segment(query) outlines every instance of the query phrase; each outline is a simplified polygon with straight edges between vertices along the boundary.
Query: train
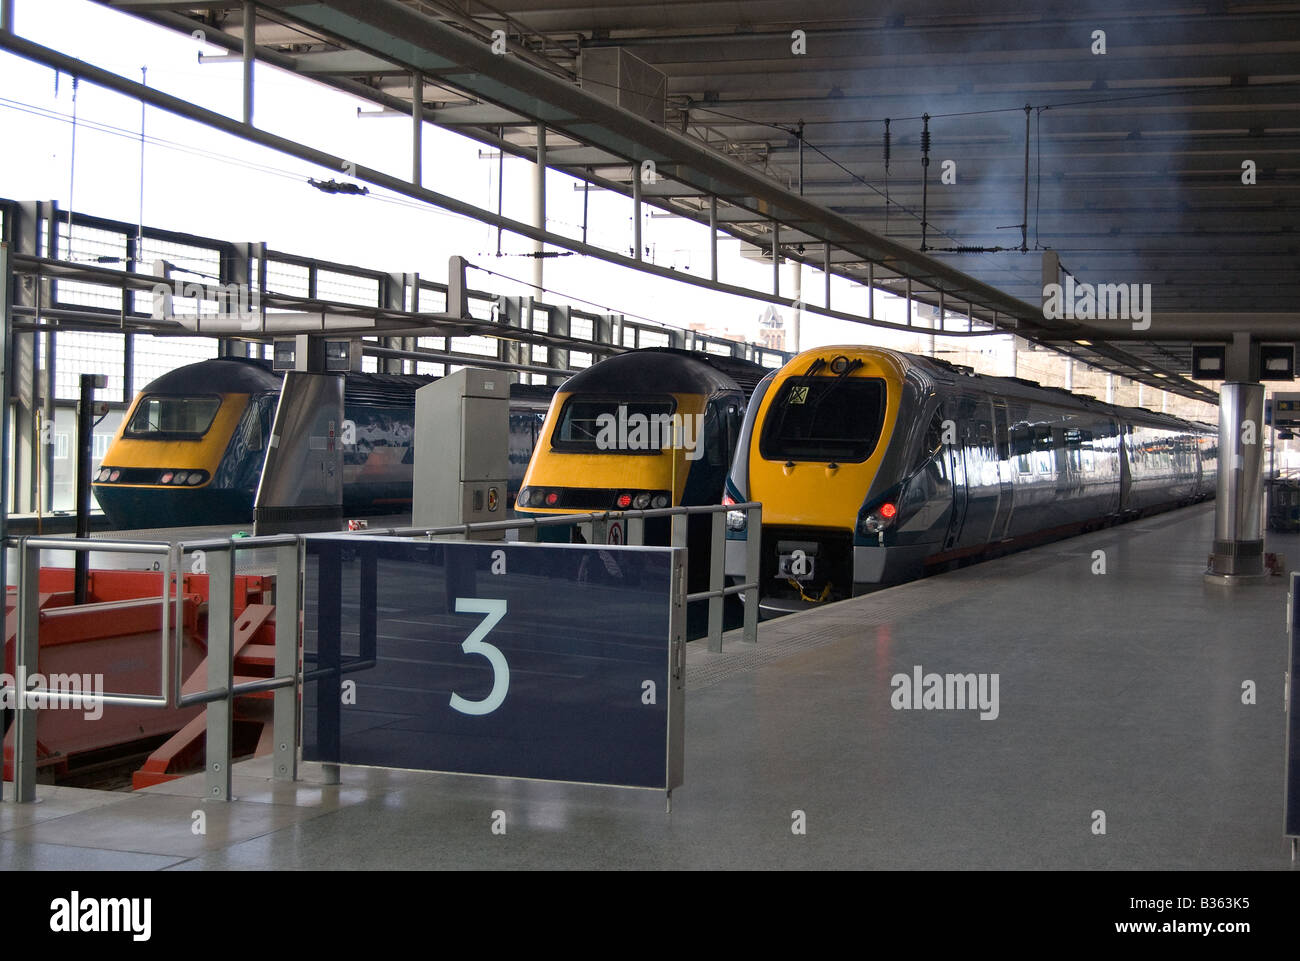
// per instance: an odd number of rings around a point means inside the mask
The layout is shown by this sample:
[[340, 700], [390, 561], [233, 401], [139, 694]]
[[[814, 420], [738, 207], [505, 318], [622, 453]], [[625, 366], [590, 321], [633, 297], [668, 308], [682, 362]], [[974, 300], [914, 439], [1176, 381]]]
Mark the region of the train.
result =
[[[768, 369], [741, 359], [670, 348], [647, 348], [612, 356], [572, 376], [555, 393], [515, 505], [520, 513], [543, 515], [664, 508], [672, 506], [720, 503], [727, 475], [738, 440], [748, 398]], [[655, 541], [647, 527], [647, 540]]]
[[[255, 497], [282, 383], [282, 375], [261, 359], [219, 358], [183, 366], [152, 381], [135, 398], [93, 478], [92, 491], [109, 521], [117, 529], [240, 524], [252, 522]], [[349, 372], [344, 375], [343, 510], [346, 517], [401, 514], [410, 510], [412, 495], [415, 390], [438, 378], [431, 376]], [[507, 506], [518, 490], [554, 388], [512, 384], [510, 398], [510, 472]]]
[[[1136, 408], [1122, 408], [1018, 378], [986, 376], [944, 361], [870, 346], [830, 346], [802, 352], [757, 386], [748, 406], [723, 503], [762, 502], [760, 607], [765, 616], [793, 611], [865, 593], [973, 561], [1213, 497], [1216, 488], [1218, 428]], [[726, 573], [730, 583], [743, 582], [747, 516], [739, 510], [728, 513]]]

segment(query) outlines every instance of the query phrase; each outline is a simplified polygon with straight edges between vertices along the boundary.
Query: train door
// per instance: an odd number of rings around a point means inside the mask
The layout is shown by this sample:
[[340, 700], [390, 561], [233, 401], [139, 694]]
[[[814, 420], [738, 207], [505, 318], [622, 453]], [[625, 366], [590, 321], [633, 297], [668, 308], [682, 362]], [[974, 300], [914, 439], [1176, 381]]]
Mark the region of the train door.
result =
[[1012, 465], [1010, 459], [1010, 449], [1008, 415], [1006, 401], [995, 398], [992, 402], [993, 410], [993, 431], [994, 435], [998, 493], [996, 512], [989, 540], [993, 542], [1007, 538], [1012, 517], [1014, 492], [1012, 482]]
[[1129, 509], [1131, 501], [1132, 473], [1129, 458], [1132, 445], [1132, 426], [1121, 422], [1117, 426], [1117, 445], [1120, 475], [1119, 480], [1119, 498], [1118, 511], [1122, 513]]
[[946, 421], [950, 420], [956, 429], [956, 436], [945, 439], [943, 456], [947, 459], [948, 474], [952, 481], [952, 492], [953, 502], [949, 528], [944, 541], [944, 550], [951, 548], [957, 544], [964, 524], [967, 508], [967, 486], [963, 440], [958, 425], [960, 421], [956, 405], [949, 401], [940, 408], [940, 415]]
[[961, 544], [965, 547], [976, 547], [991, 541], [1000, 498], [1000, 486], [991, 410], [988, 404], [975, 397], [963, 397], [957, 402], [959, 435], [961, 442], [965, 495], [964, 519], [961, 534]]

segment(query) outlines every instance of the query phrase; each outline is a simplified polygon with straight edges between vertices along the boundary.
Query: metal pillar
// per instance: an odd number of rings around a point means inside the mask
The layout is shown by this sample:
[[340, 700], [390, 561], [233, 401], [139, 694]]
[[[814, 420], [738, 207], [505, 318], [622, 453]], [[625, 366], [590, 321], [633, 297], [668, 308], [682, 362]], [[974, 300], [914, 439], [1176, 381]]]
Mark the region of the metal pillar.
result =
[[[79, 401], [77, 411], [77, 462], [75, 475], [76, 517], [76, 536], [80, 539], [88, 538], [90, 533], [91, 487], [91, 472], [93, 448], [94, 406], [94, 391], [107, 386], [107, 376], [82, 373], [79, 378]], [[77, 551], [74, 557], [74, 603], [83, 605], [88, 599], [89, 552]]]
[[[275, 644], [275, 676], [282, 677], [298, 674], [298, 619], [302, 562], [300, 551], [304, 544], [300, 542], [277, 548], [275, 600], [278, 626]], [[275, 690], [273, 697], [273, 780], [292, 781], [297, 779], [297, 687], [291, 686]]]
[[778, 221], [773, 221], [772, 226], [772, 250], [773, 282], [773, 295], [780, 297], [780, 225]]
[[[382, 286], [383, 305], [387, 310], [402, 311], [406, 309], [407, 274], [389, 273]], [[404, 362], [401, 358], [385, 357], [378, 360], [378, 370], [384, 373], [397, 374], [405, 374], [403, 367]], [[396, 337], [386, 337], [382, 339], [383, 346], [393, 349], [401, 349], [403, 339]]]
[[800, 350], [800, 344], [802, 313], [802, 263], [796, 259], [792, 264], [794, 292], [794, 308], [792, 328], [792, 343], [791, 350], [796, 353]]
[[[39, 394], [39, 332], [12, 332], [6, 344], [12, 351], [8, 367], [11, 388], [4, 399], [14, 398], [12, 427], [14, 440], [12, 470], [14, 497], [10, 512], [36, 512], [36, 480], [41, 468], [39, 437], [35, 436]], [[47, 202], [22, 202], [12, 234], [13, 244], [10, 255], [40, 256], [48, 247], [42, 248], [42, 230], [48, 239], [55, 214], [54, 204]], [[12, 305], [36, 309], [36, 322], [41, 321], [40, 310], [50, 300], [51, 280], [37, 277], [31, 284], [14, 284], [11, 289]]]
[[253, 123], [254, 98], [255, 27], [256, 21], [255, 4], [251, 2], [243, 2], [242, 60], [243, 80], [243, 122], [251, 127]]
[[17, 553], [20, 566], [17, 579], [18, 609], [21, 613], [17, 627], [15, 659], [15, 684], [17, 688], [14, 718], [13, 754], [14, 802], [30, 803], [36, 800], [35, 784], [37, 748], [36, 726], [37, 710], [27, 705], [27, 671], [38, 671], [38, 637], [40, 617], [39, 588], [40, 550], [26, 550], [24, 538]]
[[1111, 373], [1107, 373], [1106, 378], [1106, 402], [1109, 404], [1114, 404], [1115, 387], [1114, 382], [1114, 375]]
[[710, 247], [710, 272], [711, 280], [716, 283], [718, 279], [717, 230], [717, 197], [711, 195], [709, 209]]
[[1263, 543], [1261, 524], [1263, 493], [1264, 386], [1259, 383], [1228, 381], [1220, 387], [1217, 492], [1215, 511], [1215, 536], [1210, 565], [1205, 576], [1210, 583], [1229, 584], [1262, 582], [1268, 577], [1263, 564]]
[[[544, 124], [537, 124], [537, 141], [534, 176], [534, 226], [540, 230], [546, 230], [546, 202], [545, 183], [546, 161], [546, 129]], [[540, 301], [544, 291], [544, 262], [542, 256], [544, 245], [542, 241], [534, 241], [533, 296]]]
[[824, 305], [826, 309], [831, 309], [831, 283], [832, 279], [831, 266], [831, 246], [829, 242], [823, 244], [824, 264]]
[[868, 291], [868, 310], [867, 315], [868, 319], [874, 320], [874, 294], [875, 290], [874, 277], [874, 262], [868, 262], [868, 281], [867, 285]]
[[634, 165], [632, 169], [632, 210], [633, 232], [633, 253], [635, 260], [639, 261], [643, 260], [642, 247], [642, 197], [640, 169]]
[[13, 0], [0, 0], [0, 30], [13, 31]]
[[[571, 306], [565, 305], [556, 308], [550, 312], [550, 333], [566, 337], [571, 335]], [[566, 348], [551, 347], [548, 351], [546, 365], [562, 370], [567, 369], [570, 362], [570, 350]], [[547, 383], [551, 386], [561, 386], [567, 378], [563, 375], [547, 376]]]
[[39, 385], [42, 392], [42, 421], [38, 443], [40, 451], [40, 465], [36, 468], [44, 473], [44, 482], [41, 488], [41, 509], [52, 513], [53, 503], [56, 410], [55, 399], [55, 368], [57, 361], [57, 347], [54, 331], [44, 334], [41, 368], [38, 372]]
[[[207, 643], [207, 686], [208, 690], [229, 692], [233, 686], [233, 597], [235, 570], [235, 550], [231, 548], [220, 552], [210, 552], [208, 562], [209, 584], [209, 609]], [[206, 703], [205, 764], [205, 797], [210, 800], [231, 801], [231, 748], [233, 732], [233, 698], [226, 696]]]
[[1066, 390], [1072, 391], [1074, 387], [1074, 361], [1072, 357], [1067, 357], [1065, 363], [1064, 382], [1064, 386]]
[[413, 75], [412, 115], [412, 183], [419, 187], [422, 183], [422, 139], [423, 117], [423, 76], [416, 71]]

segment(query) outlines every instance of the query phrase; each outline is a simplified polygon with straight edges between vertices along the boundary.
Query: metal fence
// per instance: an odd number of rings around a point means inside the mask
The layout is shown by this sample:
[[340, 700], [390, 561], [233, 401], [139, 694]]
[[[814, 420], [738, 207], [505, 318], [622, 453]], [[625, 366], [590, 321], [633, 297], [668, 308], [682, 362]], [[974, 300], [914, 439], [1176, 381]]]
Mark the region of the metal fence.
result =
[[[173, 542], [27, 537], [10, 542], [18, 551], [15, 658], [19, 686], [26, 667], [39, 665], [40, 596], [39, 579], [43, 551], [64, 551], [158, 555], [161, 574], [158, 692], [109, 692], [96, 697], [104, 705], [175, 709], [206, 704], [205, 796], [218, 801], [231, 799], [233, 698], [273, 690], [273, 779], [291, 781], [297, 778], [298, 714], [303, 677], [300, 652], [305, 545], [311, 534]], [[365, 534], [405, 538], [464, 537], [514, 530], [522, 541], [535, 541], [541, 528], [581, 526], [593, 550], [605, 548], [611, 524], [624, 524], [628, 545], [643, 545], [646, 520], [670, 518], [671, 546], [687, 549], [688, 516], [711, 514], [709, 588], [687, 595], [687, 602], [708, 602], [708, 650], [722, 651], [724, 597], [744, 594], [744, 640], [757, 642], [760, 542], [761, 503], [588, 513], [431, 528], [366, 529]], [[256, 551], [274, 551], [276, 626], [273, 677], [234, 683], [234, 642], [239, 621], [233, 614], [237, 555]], [[201, 553], [208, 583], [207, 673], [205, 690], [183, 692], [183, 580], [187, 557]], [[16, 688], [5, 692], [14, 702], [14, 800], [22, 803], [36, 800], [36, 707], [28, 704], [27, 691]], [[748, 530], [745, 583], [726, 587], [724, 571], [726, 516], [739, 510], [746, 513]], [[326, 764], [326, 781], [337, 780], [337, 767]], [[45, 702], [60, 698], [46, 692]]]

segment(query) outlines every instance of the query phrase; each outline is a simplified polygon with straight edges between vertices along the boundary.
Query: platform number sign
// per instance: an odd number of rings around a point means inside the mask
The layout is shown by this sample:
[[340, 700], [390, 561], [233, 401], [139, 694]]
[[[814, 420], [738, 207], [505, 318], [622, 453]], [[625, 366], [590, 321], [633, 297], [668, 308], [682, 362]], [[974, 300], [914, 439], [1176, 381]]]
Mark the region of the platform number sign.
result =
[[436, 542], [355, 534], [309, 536], [304, 597], [303, 758], [309, 761], [672, 789], [681, 782], [684, 676], [679, 668], [684, 635], [680, 549], [613, 546]]

